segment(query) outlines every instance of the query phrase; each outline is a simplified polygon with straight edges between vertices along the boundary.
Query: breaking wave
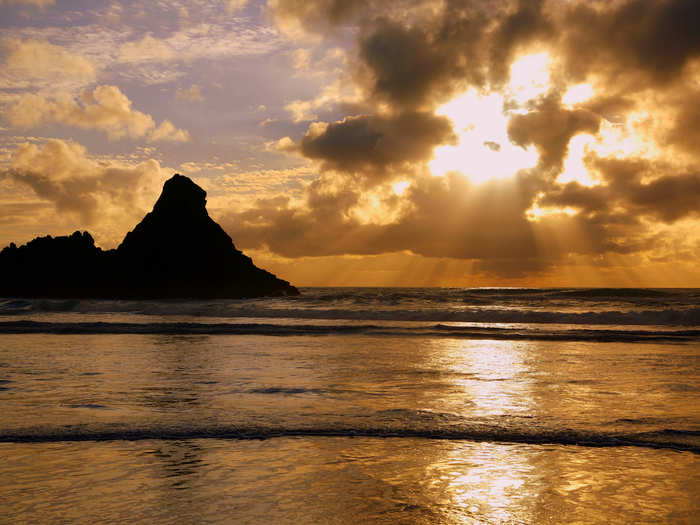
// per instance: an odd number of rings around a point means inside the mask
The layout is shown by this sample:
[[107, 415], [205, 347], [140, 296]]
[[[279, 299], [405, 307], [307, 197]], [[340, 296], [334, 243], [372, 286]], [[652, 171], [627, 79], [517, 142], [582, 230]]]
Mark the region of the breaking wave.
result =
[[209, 439], [259, 440], [287, 437], [366, 437], [389, 438], [415, 438], [548, 445], [559, 445], [593, 447], [640, 447], [677, 450], [700, 454], [700, 432], [694, 431], [667, 429], [655, 432], [629, 434], [579, 431], [567, 429], [536, 430], [508, 429], [496, 427], [471, 427], [430, 428], [406, 426], [317, 426], [291, 427], [233, 426], [164, 427], [133, 428], [118, 430], [67, 428], [14, 431], [0, 434], [0, 442], [31, 442], [106, 441]]
[[529, 327], [510, 328], [502, 327], [462, 326], [438, 324], [421, 325], [359, 324], [276, 324], [254, 323], [191, 323], [187, 322], [145, 323], [95, 322], [65, 323], [29, 321], [18, 321], [0, 322], [0, 334], [134, 334], [157, 335], [246, 335], [291, 336], [358, 335], [400, 337], [444, 337], [474, 339], [533, 340], [586, 341], [615, 342], [674, 341], [700, 341], [700, 330], [563, 329], [553, 330]]
[[307, 305], [288, 299], [273, 299], [242, 301], [98, 301], [24, 300], [20, 299], [0, 300], [0, 317], [20, 317], [26, 319], [49, 315], [101, 315], [105, 317], [116, 314], [141, 316], [215, 318], [239, 318], [390, 321], [488, 323], [561, 324], [581, 325], [700, 326], [700, 303], [668, 306], [654, 309], [622, 309], [619, 304], [596, 303], [596, 309], [555, 308], [551, 303], [545, 308], [535, 304], [481, 307], [448, 303], [436, 306], [435, 302], [425, 301], [409, 304], [405, 298], [395, 305], [388, 302], [342, 304], [344, 300], [336, 299], [327, 303], [317, 299]]

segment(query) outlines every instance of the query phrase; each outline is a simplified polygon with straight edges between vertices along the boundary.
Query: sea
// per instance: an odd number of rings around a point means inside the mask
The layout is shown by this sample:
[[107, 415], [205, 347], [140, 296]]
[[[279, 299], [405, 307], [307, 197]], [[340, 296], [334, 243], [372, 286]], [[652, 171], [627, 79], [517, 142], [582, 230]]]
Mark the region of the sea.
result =
[[302, 288], [300, 297], [194, 301], [131, 301], [0, 298], [0, 523], [53, 523], [420, 524], [700, 523], [700, 289], [348, 288]]

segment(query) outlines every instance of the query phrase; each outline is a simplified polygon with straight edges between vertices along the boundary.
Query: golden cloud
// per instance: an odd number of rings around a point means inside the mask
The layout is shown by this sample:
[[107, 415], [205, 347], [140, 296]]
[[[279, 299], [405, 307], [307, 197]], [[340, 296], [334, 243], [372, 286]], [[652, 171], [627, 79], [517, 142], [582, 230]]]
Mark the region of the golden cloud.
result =
[[[308, 186], [302, 203], [269, 196], [244, 211], [231, 212], [225, 222], [243, 245], [291, 258], [311, 255], [319, 257], [410, 252], [424, 257], [469, 259], [475, 272], [511, 278], [558, 269], [571, 261], [629, 261], [633, 255], [650, 260], [654, 253], [696, 253], [700, 242], [697, 232], [684, 238], [673, 229], [682, 223], [697, 224], [700, 195], [700, 120], [697, 109], [697, 74], [700, 69], [700, 3], [687, 0], [598, 2], [545, 0], [492, 2], [486, 0], [454, 1], [409, 0], [344, 2], [340, 0], [275, 0], [267, 4], [282, 30], [304, 31], [333, 44], [341, 28], [355, 34], [355, 53], [347, 55], [348, 67], [361, 98], [353, 105], [344, 104], [339, 97], [327, 103], [346, 115], [334, 122], [312, 122], [305, 136], [295, 144], [288, 137], [275, 144], [278, 150], [295, 151], [323, 167], [324, 175]], [[504, 143], [534, 150], [540, 160], [499, 181], [488, 175], [495, 168], [465, 148], [454, 169], [443, 177], [432, 177], [427, 166], [437, 147], [461, 140], [472, 130], [487, 130], [474, 144], [494, 155], [508, 151]], [[543, 59], [547, 79], [540, 85], [516, 77], [512, 66], [530, 54]], [[288, 104], [295, 121], [317, 118], [318, 104], [312, 99]], [[469, 90], [482, 107], [466, 105], [459, 116], [437, 111]], [[500, 101], [493, 118], [480, 114], [492, 94]], [[297, 53], [297, 65], [307, 67], [312, 48]], [[401, 180], [411, 184], [393, 197], [389, 185]], [[577, 170], [588, 174], [588, 185], [583, 184]], [[568, 88], [583, 84], [574, 98]], [[513, 88], [514, 81], [525, 82], [519, 91]], [[503, 133], [493, 127], [503, 119]]]
[[42, 40], [30, 39], [4, 38], [0, 43], [4, 58], [0, 79], [6, 87], [27, 87], [37, 85], [54, 85], [60, 82], [77, 82], [86, 83], [94, 80], [98, 69], [88, 60], [82, 56], [71, 53], [63, 48]]
[[113, 245], [135, 224], [152, 204], [163, 182], [171, 173], [162, 168], [156, 160], [148, 160], [134, 165], [116, 161], [97, 161], [89, 157], [84, 147], [74, 142], [52, 139], [41, 145], [26, 143], [20, 144], [12, 156], [10, 168], [0, 173], [0, 176], [28, 188], [44, 203], [51, 203], [56, 213], [54, 220], [56, 227], [63, 225], [68, 229], [91, 227], [104, 245]]
[[182, 142], [190, 139], [189, 132], [177, 128], [170, 122], [166, 120], [157, 126], [151, 116], [132, 108], [132, 101], [115, 86], [109, 85], [97, 86], [93, 91], [84, 91], [78, 100], [69, 93], [59, 93], [52, 96], [28, 93], [21, 95], [4, 109], [3, 116], [12, 127], [29, 128], [52, 123], [75, 126], [86, 129], [95, 129], [107, 132], [110, 139], [119, 139], [123, 137], [138, 138], [144, 137], [150, 141], [169, 141]]
[[55, 4], [55, 0], [0, 0], [0, 5], [6, 4], [9, 5], [26, 5], [36, 7], [42, 9], [46, 7], [51, 6]]

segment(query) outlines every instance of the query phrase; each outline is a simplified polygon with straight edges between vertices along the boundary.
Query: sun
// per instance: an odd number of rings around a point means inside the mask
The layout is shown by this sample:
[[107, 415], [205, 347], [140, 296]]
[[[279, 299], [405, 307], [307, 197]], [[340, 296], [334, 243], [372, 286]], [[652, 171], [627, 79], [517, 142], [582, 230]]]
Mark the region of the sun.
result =
[[434, 175], [442, 176], [452, 171], [460, 172], [475, 182], [482, 183], [492, 179], [510, 177], [522, 169], [536, 166], [538, 159], [538, 155], [534, 148], [524, 148], [514, 145], [510, 140], [507, 133], [508, 116], [503, 112], [504, 96], [497, 93], [482, 95], [474, 90], [470, 90], [438, 109], [436, 113], [448, 117], [452, 122], [459, 141], [456, 145], [438, 146], [434, 151], [434, 157], [428, 166]]
[[[472, 88], [439, 108], [435, 114], [446, 116], [452, 121], [459, 142], [455, 145], [440, 146], [434, 149], [434, 157], [428, 166], [434, 175], [442, 176], [453, 171], [462, 173], [478, 184], [494, 179], [512, 177], [520, 170], [535, 167], [540, 157], [534, 147], [523, 148], [512, 143], [508, 137], [507, 124], [511, 114], [523, 111], [518, 109], [528, 101], [546, 93], [550, 87], [549, 56], [546, 52], [523, 56], [512, 64], [510, 70], [510, 81], [502, 92], [480, 93]], [[506, 101], [511, 109], [505, 109]]]

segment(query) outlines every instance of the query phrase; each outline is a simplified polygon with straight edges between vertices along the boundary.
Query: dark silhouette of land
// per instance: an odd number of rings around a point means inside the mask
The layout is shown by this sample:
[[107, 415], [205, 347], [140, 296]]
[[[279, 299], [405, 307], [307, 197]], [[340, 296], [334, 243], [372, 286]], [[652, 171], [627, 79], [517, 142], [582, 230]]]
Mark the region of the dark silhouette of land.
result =
[[12, 243], [0, 252], [0, 297], [46, 297], [136, 299], [175, 298], [239, 298], [263, 296], [298, 295], [297, 288], [252, 264], [251, 259], [238, 250], [229, 236], [208, 214], [206, 208], [206, 192], [187, 177], [176, 174], [164, 184], [163, 190], [153, 209], [124, 239], [117, 249], [105, 251], [95, 245], [89, 232], [76, 232], [69, 236], [39, 237], [20, 247]]

